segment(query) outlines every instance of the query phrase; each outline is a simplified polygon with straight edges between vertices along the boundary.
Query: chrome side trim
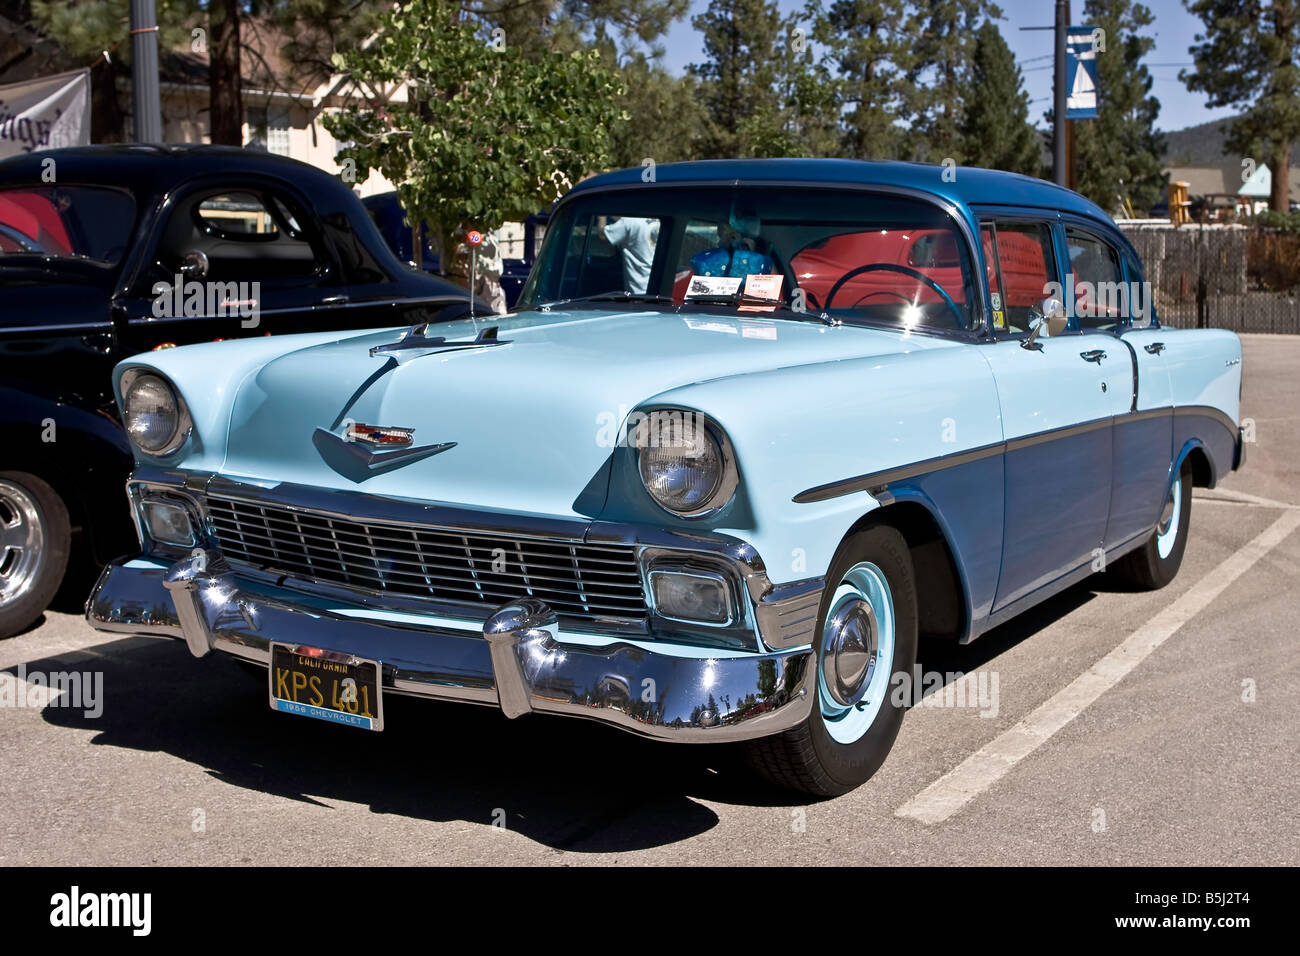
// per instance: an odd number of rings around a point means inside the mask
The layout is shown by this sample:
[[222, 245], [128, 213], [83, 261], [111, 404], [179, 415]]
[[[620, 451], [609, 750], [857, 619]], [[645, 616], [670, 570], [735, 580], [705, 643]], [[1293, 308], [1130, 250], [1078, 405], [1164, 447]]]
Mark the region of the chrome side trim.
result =
[[1168, 407], [1131, 412], [1040, 432], [955, 453], [812, 487], [795, 495], [791, 500], [796, 503], [808, 503], [826, 500], [862, 491], [875, 492], [891, 483], [970, 463], [988, 457], [1082, 434], [1102, 428], [1120, 426], [1150, 418], [1173, 416], [1182, 417], [1207, 417], [1221, 424], [1235, 434], [1238, 427], [1225, 412], [1215, 406], [1190, 406]]

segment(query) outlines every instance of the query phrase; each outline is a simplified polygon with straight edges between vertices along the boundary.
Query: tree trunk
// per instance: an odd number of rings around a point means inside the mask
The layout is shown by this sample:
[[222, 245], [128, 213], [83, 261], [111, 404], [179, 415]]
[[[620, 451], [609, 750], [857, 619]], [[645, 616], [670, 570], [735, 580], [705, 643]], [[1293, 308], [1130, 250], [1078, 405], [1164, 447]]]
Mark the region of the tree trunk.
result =
[[1270, 164], [1271, 180], [1271, 209], [1276, 212], [1287, 213], [1290, 207], [1290, 167], [1291, 143], [1284, 143], [1277, 146], [1274, 150], [1272, 160]]
[[125, 116], [118, 98], [116, 83], [119, 68], [116, 64], [105, 61], [93, 67], [91, 73], [91, 143], [120, 143], [126, 141]]
[[212, 0], [210, 8], [210, 141], [214, 144], [243, 146], [243, 114], [241, 90], [240, 53], [240, 13], [239, 0]]

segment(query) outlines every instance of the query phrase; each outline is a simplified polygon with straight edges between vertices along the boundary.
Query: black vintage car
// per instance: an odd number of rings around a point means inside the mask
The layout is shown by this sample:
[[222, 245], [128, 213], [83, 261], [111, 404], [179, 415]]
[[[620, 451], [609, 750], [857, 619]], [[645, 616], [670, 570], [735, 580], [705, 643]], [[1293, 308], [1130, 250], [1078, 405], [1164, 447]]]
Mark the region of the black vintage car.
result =
[[90, 559], [98, 565], [137, 546], [123, 488], [132, 459], [111, 391], [110, 370], [118, 361], [140, 352], [203, 341], [296, 332], [392, 326], [454, 317], [467, 309], [467, 292], [451, 283], [412, 271], [397, 260], [348, 186], [318, 168], [264, 153], [233, 148], [125, 146], [55, 150], [0, 162], [0, 638], [21, 630], [38, 618], [60, 586], [77, 531]]

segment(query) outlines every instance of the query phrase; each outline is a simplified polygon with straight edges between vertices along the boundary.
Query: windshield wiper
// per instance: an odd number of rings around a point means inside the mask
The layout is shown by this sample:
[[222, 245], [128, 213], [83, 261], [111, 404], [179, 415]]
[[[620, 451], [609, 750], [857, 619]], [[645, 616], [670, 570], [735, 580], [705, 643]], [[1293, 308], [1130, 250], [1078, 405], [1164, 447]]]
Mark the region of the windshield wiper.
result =
[[687, 306], [693, 303], [730, 306], [749, 305], [757, 305], [786, 313], [797, 320], [806, 321], [814, 321], [830, 326], [843, 324], [823, 311], [815, 312], [797, 309], [787, 303], [737, 292], [730, 294], [700, 295], [687, 297], [682, 305]]
[[609, 301], [667, 304], [672, 304], [674, 300], [670, 296], [622, 291], [623, 292], [607, 292], [540, 303], [536, 305], [528, 307], [548, 311], [554, 308], [575, 303]]

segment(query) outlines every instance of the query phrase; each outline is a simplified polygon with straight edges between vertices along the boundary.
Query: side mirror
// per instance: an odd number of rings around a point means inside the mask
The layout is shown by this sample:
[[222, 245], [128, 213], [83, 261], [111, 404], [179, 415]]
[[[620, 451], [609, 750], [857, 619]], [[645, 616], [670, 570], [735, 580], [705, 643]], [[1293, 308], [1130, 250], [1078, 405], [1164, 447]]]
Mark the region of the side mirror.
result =
[[1048, 297], [1042, 301], [1040, 308], [1036, 310], [1038, 321], [1033, 326], [1029, 337], [1021, 344], [1024, 349], [1038, 350], [1042, 348], [1041, 343], [1037, 342], [1038, 337], [1045, 333], [1048, 338], [1058, 336], [1065, 331], [1068, 325], [1068, 320], [1062, 301], [1054, 297]]

